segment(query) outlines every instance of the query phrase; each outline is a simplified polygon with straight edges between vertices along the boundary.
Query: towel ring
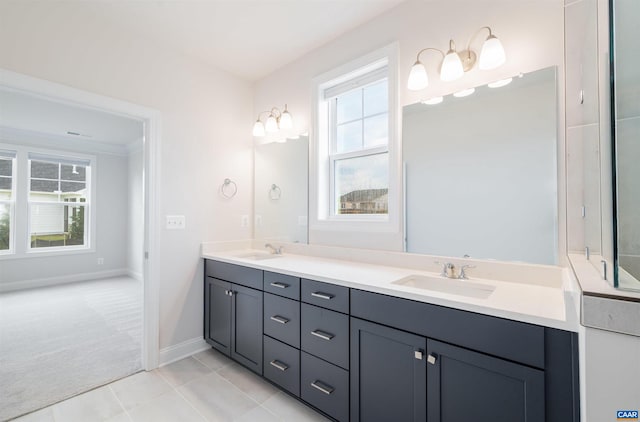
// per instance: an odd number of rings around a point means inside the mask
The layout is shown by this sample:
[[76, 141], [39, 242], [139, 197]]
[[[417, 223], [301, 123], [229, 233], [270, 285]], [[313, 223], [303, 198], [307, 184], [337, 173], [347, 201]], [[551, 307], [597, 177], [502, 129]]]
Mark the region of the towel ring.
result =
[[281, 188], [275, 184], [272, 184], [269, 193], [269, 198], [272, 200], [279, 200], [281, 196]]
[[225, 178], [223, 184], [222, 184], [220, 189], [221, 193], [224, 197], [229, 199], [234, 197], [236, 194], [238, 189], [236, 183], [230, 179], [229, 178]]

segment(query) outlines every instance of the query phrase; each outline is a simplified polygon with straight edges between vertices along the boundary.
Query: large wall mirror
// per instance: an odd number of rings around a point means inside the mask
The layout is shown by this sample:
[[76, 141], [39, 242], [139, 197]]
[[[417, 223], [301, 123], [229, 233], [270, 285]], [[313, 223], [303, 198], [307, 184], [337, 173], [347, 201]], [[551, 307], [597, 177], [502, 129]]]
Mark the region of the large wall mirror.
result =
[[308, 136], [301, 136], [296, 139], [287, 139], [286, 142], [261, 144], [255, 146], [255, 164], [254, 203], [255, 229], [254, 238], [259, 239], [300, 243], [307, 243], [308, 239], [307, 229], [308, 209]]
[[508, 85], [496, 87], [480, 86], [471, 95], [461, 98], [447, 95], [441, 103], [432, 105], [421, 103], [405, 106], [403, 112], [403, 159], [405, 163], [406, 195], [406, 251], [418, 253], [545, 264], [558, 264], [557, 149], [557, 114], [556, 67], [550, 67], [513, 78]]
[[640, 65], [640, 29], [637, 24], [640, 20], [640, 0], [611, 0], [613, 24], [612, 29], [613, 53], [612, 72], [614, 76], [612, 118], [614, 169], [614, 258], [615, 262], [614, 279], [615, 286], [624, 289], [640, 290], [640, 74], [638, 70]]

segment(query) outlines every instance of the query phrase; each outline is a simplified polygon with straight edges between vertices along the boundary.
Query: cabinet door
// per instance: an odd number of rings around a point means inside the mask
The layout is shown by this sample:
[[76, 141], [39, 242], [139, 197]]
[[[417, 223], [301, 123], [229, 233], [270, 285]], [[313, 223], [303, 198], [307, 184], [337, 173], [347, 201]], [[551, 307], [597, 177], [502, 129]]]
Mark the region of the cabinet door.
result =
[[256, 372], [262, 375], [263, 345], [262, 339], [263, 333], [263, 292], [258, 290], [253, 289], [238, 285], [232, 284], [233, 297], [232, 306], [231, 343], [231, 357]]
[[478, 421], [505, 422], [544, 422], [544, 375], [543, 371], [435, 341], [428, 340], [427, 386], [428, 422], [466, 422], [471, 420]]
[[215, 348], [230, 356], [231, 334], [231, 297], [229, 293], [231, 290], [231, 284], [227, 282], [211, 277], [206, 277], [205, 304], [205, 340]]
[[351, 422], [362, 421], [371, 422], [378, 421], [426, 421], [426, 364], [423, 356], [426, 349], [426, 338], [357, 319], [351, 317], [351, 353], [350, 357], [351, 397]]

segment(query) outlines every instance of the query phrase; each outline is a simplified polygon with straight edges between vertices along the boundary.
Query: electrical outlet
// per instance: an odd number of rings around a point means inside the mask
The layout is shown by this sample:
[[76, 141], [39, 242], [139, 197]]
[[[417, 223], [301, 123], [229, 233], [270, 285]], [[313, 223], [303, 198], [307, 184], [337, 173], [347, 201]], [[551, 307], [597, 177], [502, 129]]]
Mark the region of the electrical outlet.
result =
[[184, 215], [167, 215], [166, 218], [166, 229], [173, 230], [185, 229], [186, 225], [186, 220]]
[[104, 258], [97, 258], [97, 265], [104, 265]]
[[249, 226], [249, 216], [247, 215], [242, 215], [241, 218], [241, 228], [248, 228]]
[[262, 225], [262, 216], [260, 215], [256, 215], [255, 218], [255, 226], [257, 227], [261, 227]]

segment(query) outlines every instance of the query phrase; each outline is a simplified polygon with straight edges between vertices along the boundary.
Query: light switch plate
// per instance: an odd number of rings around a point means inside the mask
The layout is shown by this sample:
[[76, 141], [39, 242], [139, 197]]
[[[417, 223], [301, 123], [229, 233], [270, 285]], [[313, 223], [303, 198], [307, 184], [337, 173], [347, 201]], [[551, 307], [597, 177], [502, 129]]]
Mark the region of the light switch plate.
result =
[[173, 230], [185, 229], [186, 225], [186, 220], [184, 215], [167, 215], [166, 218], [166, 229]]

